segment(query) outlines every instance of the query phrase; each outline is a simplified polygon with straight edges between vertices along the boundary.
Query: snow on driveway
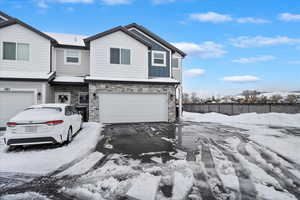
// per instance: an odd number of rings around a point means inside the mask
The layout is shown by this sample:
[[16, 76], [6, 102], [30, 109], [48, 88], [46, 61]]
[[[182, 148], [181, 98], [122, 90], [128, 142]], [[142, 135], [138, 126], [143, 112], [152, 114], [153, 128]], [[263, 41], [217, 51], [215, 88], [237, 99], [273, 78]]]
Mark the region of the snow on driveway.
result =
[[[300, 114], [267, 113], [263, 114], [250, 113], [233, 116], [229, 116], [221, 114], [215, 113], [208, 113], [204, 114], [185, 112], [184, 115], [184, 121], [210, 122], [217, 123], [233, 127], [241, 128], [247, 130], [245, 134], [249, 135], [250, 139], [260, 144], [269, 148], [283, 156], [284, 156], [300, 165], [299, 146], [300, 145]], [[299, 134], [299, 135], [293, 135], [290, 131], [294, 131]]]
[[103, 125], [96, 123], [92, 123], [84, 123], [83, 128], [73, 139], [73, 140], [69, 145], [61, 147], [45, 149], [26, 149], [23, 151], [17, 151], [7, 152], [7, 148], [4, 144], [2, 139], [0, 136], [0, 172], [13, 172], [35, 174], [44, 175], [53, 171], [68, 163], [69, 163], [85, 155], [93, 150], [100, 139], [102, 137], [100, 133]]

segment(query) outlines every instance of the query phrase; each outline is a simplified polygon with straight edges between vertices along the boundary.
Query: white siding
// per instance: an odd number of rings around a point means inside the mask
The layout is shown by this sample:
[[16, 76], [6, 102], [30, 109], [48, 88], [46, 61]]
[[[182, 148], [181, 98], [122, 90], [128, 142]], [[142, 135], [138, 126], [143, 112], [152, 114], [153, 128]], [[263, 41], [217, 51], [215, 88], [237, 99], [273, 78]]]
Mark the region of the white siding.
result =
[[[148, 47], [139, 42], [121, 31], [116, 32], [90, 42], [90, 52], [91, 76], [102, 77], [125, 78], [148, 78]], [[119, 48], [124, 48], [131, 49], [131, 65], [110, 64], [110, 47]]]
[[172, 55], [172, 58], [178, 58], [179, 60], [179, 67], [177, 68], [173, 68], [172, 66], [172, 77], [177, 80], [181, 82], [182, 80], [182, 56], [180, 54], [176, 53]]
[[[50, 70], [50, 41], [33, 32], [32, 31], [21, 26], [21, 25], [16, 24], [0, 29], [0, 70], [5, 71], [16, 71], [20, 72], [24, 71], [29, 72], [44, 72], [48, 73]], [[3, 41], [11, 42], [30, 43], [30, 57], [29, 61], [15, 61], [3, 60], [3, 51], [2, 47], [3, 45]]]
[[90, 74], [90, 69], [89, 71], [90, 63], [90, 51], [84, 50], [77, 50], [75, 51], [80, 51], [81, 57], [81, 61], [79, 65], [66, 65], [64, 61], [64, 52], [66, 49], [59, 48], [55, 48], [53, 52], [53, 56], [55, 57], [55, 61], [53, 62], [54, 68], [56, 71], [56, 75], [61, 76], [82, 76]]

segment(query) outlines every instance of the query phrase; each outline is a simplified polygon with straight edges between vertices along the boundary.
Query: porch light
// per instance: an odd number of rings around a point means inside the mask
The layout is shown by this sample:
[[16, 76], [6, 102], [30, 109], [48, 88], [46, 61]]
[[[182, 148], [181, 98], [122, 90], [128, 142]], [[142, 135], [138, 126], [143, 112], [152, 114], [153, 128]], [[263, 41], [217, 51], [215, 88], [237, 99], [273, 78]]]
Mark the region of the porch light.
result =
[[43, 93], [39, 92], [37, 94], [37, 98], [40, 102], [42, 95], [42, 94]]

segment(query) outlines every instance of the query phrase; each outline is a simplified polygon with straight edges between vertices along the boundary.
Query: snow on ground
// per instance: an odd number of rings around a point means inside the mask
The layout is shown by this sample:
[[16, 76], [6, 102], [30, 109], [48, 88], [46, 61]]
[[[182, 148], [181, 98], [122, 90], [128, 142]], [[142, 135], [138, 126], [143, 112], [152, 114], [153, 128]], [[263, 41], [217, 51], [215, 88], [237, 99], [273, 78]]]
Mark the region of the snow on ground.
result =
[[38, 193], [32, 192], [26, 192], [24, 193], [12, 194], [3, 196], [2, 195], [1, 200], [50, 200], [50, 199]]
[[300, 127], [300, 114], [267, 113], [263, 114], [250, 113], [232, 116], [225, 115], [216, 113], [208, 113], [204, 114], [184, 112], [184, 120], [188, 121], [220, 123], [221, 124], [239, 128], [246, 129], [245, 134], [249, 135], [249, 138], [254, 141], [273, 150], [274, 151], [290, 159], [299, 164], [300, 164], [300, 157], [298, 151], [300, 143], [300, 137], [291, 134], [287, 134], [286, 129], [293, 127], [299, 131]]
[[101, 153], [96, 151], [97, 152], [92, 153], [86, 157], [78, 163], [77, 163], [66, 170], [62, 172], [57, 175], [58, 177], [67, 176], [71, 176], [80, 175], [85, 173], [89, 171], [95, 164], [105, 156]]
[[0, 172], [14, 172], [36, 174], [46, 174], [51, 172], [68, 163], [85, 155], [89, 152], [93, 150], [100, 139], [102, 137], [100, 133], [103, 125], [96, 123], [85, 123], [82, 130], [74, 137], [72, 142], [67, 146], [46, 149], [34, 150], [28, 149], [28, 150], [12, 152], [7, 152], [7, 148], [4, 144], [2, 139], [0, 136]]

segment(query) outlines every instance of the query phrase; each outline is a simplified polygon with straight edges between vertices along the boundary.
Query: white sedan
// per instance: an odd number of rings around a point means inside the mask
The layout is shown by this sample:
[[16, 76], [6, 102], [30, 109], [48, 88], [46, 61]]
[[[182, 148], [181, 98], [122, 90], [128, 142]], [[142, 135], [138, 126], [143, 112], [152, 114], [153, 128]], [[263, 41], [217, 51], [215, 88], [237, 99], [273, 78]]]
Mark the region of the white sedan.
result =
[[14, 117], [10, 119], [7, 123], [7, 127], [6, 132], [4, 136], [4, 143], [9, 146], [26, 145], [42, 144], [51, 143], [69, 143], [72, 141], [72, 137], [76, 132], [80, 130], [82, 123], [82, 117], [73, 106], [65, 104], [42, 104], [40, 105], [35, 105], [27, 108], [23, 111], [19, 113]]

